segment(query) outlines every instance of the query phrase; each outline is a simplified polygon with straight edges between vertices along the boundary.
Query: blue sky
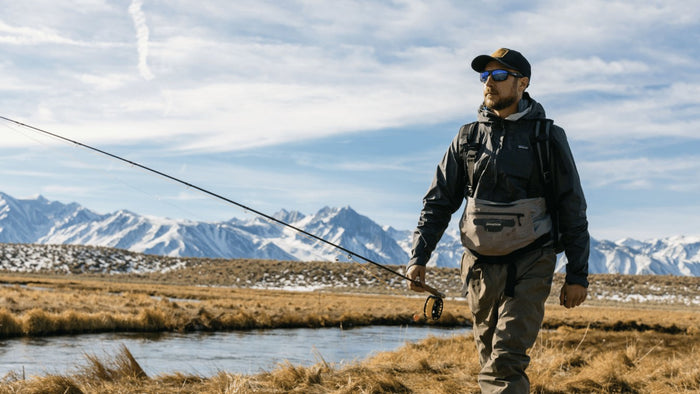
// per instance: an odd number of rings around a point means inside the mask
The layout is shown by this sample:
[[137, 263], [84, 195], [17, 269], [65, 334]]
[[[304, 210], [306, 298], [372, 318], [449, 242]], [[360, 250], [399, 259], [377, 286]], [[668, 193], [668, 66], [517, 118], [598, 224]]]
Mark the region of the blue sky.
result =
[[[313, 213], [325, 206], [349, 206], [383, 225], [412, 230], [435, 167], [461, 124], [473, 121], [482, 98], [480, 82], [469, 66], [471, 58], [506, 46], [521, 51], [533, 65], [530, 93], [566, 131], [577, 162], [588, 201], [591, 234], [597, 239], [648, 238], [700, 234], [700, 9], [694, 1], [400, 1], [88, 1], [0, 1], [0, 114], [103, 149], [186, 180], [269, 214], [282, 209]], [[0, 190], [20, 199], [42, 195], [51, 200], [79, 203], [102, 214], [125, 208], [146, 215], [213, 221], [248, 217], [247, 212], [90, 152], [0, 121]]]

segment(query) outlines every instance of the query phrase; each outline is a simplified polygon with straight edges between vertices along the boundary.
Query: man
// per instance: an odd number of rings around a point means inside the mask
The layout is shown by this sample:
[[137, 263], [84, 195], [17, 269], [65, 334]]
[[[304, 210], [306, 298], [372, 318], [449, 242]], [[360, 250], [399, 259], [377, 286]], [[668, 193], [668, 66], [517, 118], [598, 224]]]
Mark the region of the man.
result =
[[[479, 109], [477, 122], [463, 126], [444, 156], [424, 200], [424, 204], [414, 236], [412, 253], [407, 272], [411, 290], [422, 291], [420, 284], [425, 283], [426, 265], [454, 212], [467, 200], [459, 230], [465, 250], [461, 264], [463, 289], [473, 316], [473, 330], [481, 367], [479, 383], [483, 393], [528, 393], [529, 381], [525, 371], [530, 361], [527, 351], [534, 343], [542, 323], [545, 301], [550, 291], [556, 262], [555, 246], [563, 246], [568, 261], [566, 279], [560, 293], [560, 304], [568, 308], [577, 307], [587, 298], [587, 277], [590, 240], [586, 215], [586, 205], [577, 170], [563, 129], [547, 122], [543, 107], [524, 92], [530, 83], [531, 67], [523, 54], [503, 47], [490, 55], [477, 56], [470, 66], [479, 73], [485, 99]], [[543, 152], [542, 145], [535, 142], [538, 137], [549, 143], [550, 149]], [[547, 156], [551, 152], [549, 161], [537, 157]]]

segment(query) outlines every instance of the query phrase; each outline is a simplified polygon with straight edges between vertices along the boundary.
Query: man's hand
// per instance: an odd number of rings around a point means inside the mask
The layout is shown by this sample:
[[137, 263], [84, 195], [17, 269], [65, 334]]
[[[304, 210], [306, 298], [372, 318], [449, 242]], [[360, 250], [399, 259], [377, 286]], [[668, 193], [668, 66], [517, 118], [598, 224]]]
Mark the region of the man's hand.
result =
[[426, 290], [414, 282], [414, 280], [418, 280], [421, 284], [425, 284], [425, 280], [426, 268], [425, 266], [415, 265], [409, 266], [406, 276], [411, 280], [408, 284], [409, 289], [418, 292], [422, 292]]
[[561, 288], [560, 297], [560, 305], [565, 306], [567, 309], [576, 307], [583, 303], [587, 297], [587, 290], [584, 286], [577, 284], [569, 284], [565, 283]]

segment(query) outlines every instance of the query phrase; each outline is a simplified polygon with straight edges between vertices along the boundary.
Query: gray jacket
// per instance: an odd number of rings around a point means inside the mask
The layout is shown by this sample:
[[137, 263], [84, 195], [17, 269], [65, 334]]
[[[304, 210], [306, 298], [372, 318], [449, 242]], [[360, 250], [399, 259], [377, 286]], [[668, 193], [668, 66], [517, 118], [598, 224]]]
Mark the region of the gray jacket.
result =
[[[536, 151], [530, 140], [534, 119], [545, 119], [545, 112], [542, 106], [534, 100], [525, 92], [518, 108], [519, 112], [503, 120], [484, 107], [479, 110], [475, 140], [481, 144], [476, 158], [474, 174], [473, 197], [496, 202], [512, 202], [517, 200], [544, 196], [544, 189], [536, 159]], [[553, 125], [551, 133], [554, 144], [553, 155], [555, 159], [559, 222], [559, 230], [568, 262], [566, 269], [566, 282], [587, 286], [588, 263], [590, 243], [586, 213], [587, 206], [576, 167], [563, 129]], [[412, 255], [408, 265], [426, 265], [430, 256], [448, 225], [453, 213], [457, 211], [468, 194], [469, 184], [464, 157], [466, 147], [460, 142], [465, 140], [458, 134], [452, 142], [439, 165], [432, 183], [423, 200], [424, 205], [413, 239]]]

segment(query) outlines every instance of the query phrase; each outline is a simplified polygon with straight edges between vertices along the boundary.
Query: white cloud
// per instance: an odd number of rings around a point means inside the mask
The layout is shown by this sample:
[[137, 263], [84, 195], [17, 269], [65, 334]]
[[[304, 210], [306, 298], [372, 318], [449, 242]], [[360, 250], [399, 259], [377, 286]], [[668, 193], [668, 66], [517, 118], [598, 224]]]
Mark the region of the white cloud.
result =
[[640, 189], [693, 190], [700, 191], [700, 180], [695, 175], [700, 173], [700, 159], [696, 156], [679, 156], [675, 157], [646, 157], [593, 161], [583, 161], [577, 164], [580, 173], [588, 179], [592, 180], [592, 186], [602, 188], [614, 186], [626, 189]]
[[22, 27], [12, 26], [0, 21], [0, 43], [18, 45], [56, 44], [83, 46], [88, 44], [84, 42], [78, 41], [64, 37], [56, 32], [43, 28]]
[[[204, 1], [193, 9], [184, 2], [172, 2], [167, 9], [154, 5], [149, 8], [149, 22], [158, 32], [157, 41], [151, 37], [140, 0], [132, 0], [128, 10], [136, 30], [139, 72], [143, 79], [154, 78], [148, 61], [158, 64], [159, 84], [145, 87], [136, 80], [123, 77], [129, 61], [122, 48], [104, 48], [94, 69], [73, 73], [82, 87], [53, 74], [45, 77], [51, 89], [40, 99], [41, 105], [71, 129], [85, 128], [88, 138], [111, 138], [89, 133], [87, 129], [112, 130], [122, 138], [151, 138], [151, 133], [119, 132], [120, 128], [133, 130], [132, 118], [159, 137], [162, 129], [179, 138], [181, 147], [201, 149], [238, 149], [299, 139], [420, 123], [433, 123], [472, 118], [480, 99], [480, 88], [467, 63], [476, 53], [489, 52], [499, 45], [520, 45], [535, 67], [533, 94], [547, 106], [547, 98], [598, 93], [623, 96], [613, 100], [582, 101], [556, 116], [573, 138], [597, 139], [602, 130], [615, 130], [612, 138], [642, 137], [659, 132], [688, 137], [698, 121], [677, 119], [670, 125], [652, 118], [652, 108], [665, 117], [683, 97], [692, 96], [698, 85], [688, 80], [654, 92], [655, 97], [645, 97], [645, 83], [665, 81], [649, 76], [659, 71], [643, 51], [613, 52], [608, 49], [624, 45], [622, 32], [637, 29], [641, 35], [682, 6], [675, 2], [642, 6], [627, 2], [591, 2], [555, 6], [545, 1], [518, 12], [502, 12], [514, 4], [483, 6], [483, 18], [469, 18], [469, 10], [454, 2], [407, 1], [398, 3], [344, 2], [329, 4], [305, 2], [282, 5], [275, 2], [229, 2]], [[29, 37], [56, 36], [55, 41], [78, 44], [74, 31], [65, 25], [66, 34], [55, 28], [51, 34], [30, 27], [23, 35]], [[513, 35], [507, 29], [493, 35], [492, 25], [512, 24]], [[122, 29], [118, 41], [128, 42], [127, 31]], [[693, 23], [686, 15], [673, 23]], [[618, 12], [619, 22], [602, 9]], [[88, 54], [75, 54], [78, 63]], [[275, 115], [276, 125], [270, 124], [270, 113]], [[191, 143], [181, 142], [194, 135]], [[69, 124], [80, 118], [82, 124]], [[564, 15], [576, 15], [575, 21]], [[603, 18], [603, 23], [589, 21]]]
[[98, 90], [103, 91], [114, 90], [123, 87], [134, 79], [128, 74], [108, 74], [104, 75], [82, 74], [79, 78], [79, 80], [93, 87]]
[[139, 71], [142, 77], [147, 80], [151, 80], [154, 76], [148, 65], [149, 35], [149, 29], [146, 23], [145, 15], [142, 10], [142, 0], [132, 0], [128, 10], [132, 18], [136, 31], [138, 58], [138, 65]]
[[700, 108], [700, 83], [686, 82], [674, 82], [667, 86], [656, 89], [642, 86], [636, 87], [620, 88], [620, 96], [591, 98], [581, 97], [581, 102], [576, 102], [563, 113], [556, 115], [557, 122], [565, 127], [568, 135], [581, 140], [593, 142], [602, 145], [614, 145], [623, 141], [676, 137], [694, 140], [700, 138], [697, 132], [700, 128], [700, 118], [697, 113]]

